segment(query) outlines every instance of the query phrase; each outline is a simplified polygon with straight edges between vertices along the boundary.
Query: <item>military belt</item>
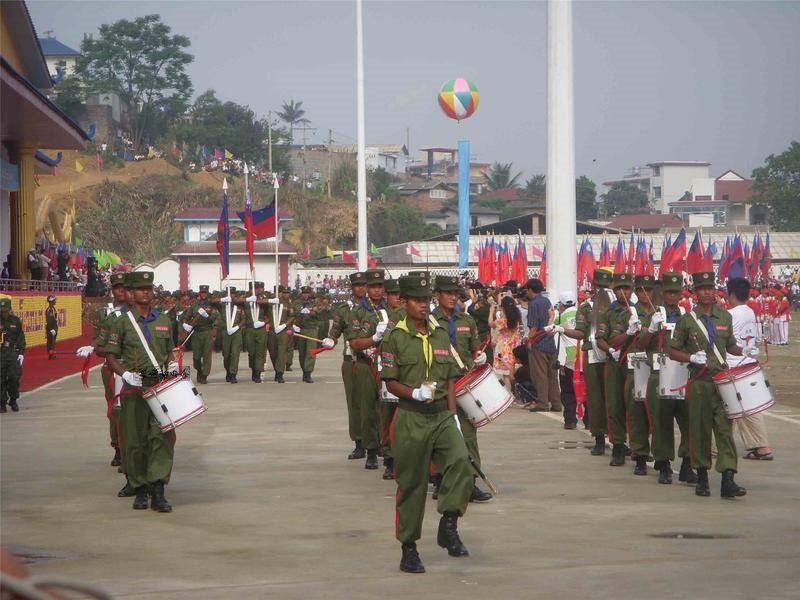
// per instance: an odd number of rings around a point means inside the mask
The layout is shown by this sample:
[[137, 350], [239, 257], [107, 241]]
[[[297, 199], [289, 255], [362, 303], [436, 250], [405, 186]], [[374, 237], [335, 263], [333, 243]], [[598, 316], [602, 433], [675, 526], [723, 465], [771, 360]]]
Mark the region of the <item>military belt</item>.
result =
[[448, 410], [446, 399], [437, 400], [429, 403], [425, 403], [401, 398], [398, 404], [398, 408], [414, 412], [428, 414], [433, 414]]

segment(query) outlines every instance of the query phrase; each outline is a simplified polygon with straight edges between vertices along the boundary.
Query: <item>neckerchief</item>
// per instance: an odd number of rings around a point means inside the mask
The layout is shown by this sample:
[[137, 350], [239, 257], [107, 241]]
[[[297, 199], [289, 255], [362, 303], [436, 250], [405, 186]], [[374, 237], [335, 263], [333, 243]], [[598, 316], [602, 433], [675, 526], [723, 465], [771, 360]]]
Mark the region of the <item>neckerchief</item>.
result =
[[456, 306], [451, 317], [449, 317], [445, 314], [443, 310], [439, 309], [436, 316], [446, 321], [448, 325], [448, 332], [450, 340], [452, 344], [456, 344], [456, 326], [455, 321], [460, 311], [458, 306]]
[[137, 320], [140, 324], [142, 332], [146, 339], [149, 345], [152, 341], [152, 337], [151, 332], [147, 324], [155, 320], [161, 313], [156, 309], [151, 309], [150, 313], [146, 316], [142, 316], [137, 314]]
[[707, 331], [710, 345], [714, 345], [716, 333], [716, 329], [711, 315], [705, 314], [701, 314], [700, 318], [705, 327]]
[[[432, 324], [428, 323], [427, 322], [428, 328], [424, 334], [415, 329], [415, 334], [412, 336], [420, 339], [422, 343], [422, 348], [426, 366], [426, 380], [428, 377], [430, 367], [432, 363], [433, 351], [429, 340], [429, 336], [432, 332]], [[397, 323], [396, 328], [400, 329], [411, 335], [411, 334], [406, 317]]]

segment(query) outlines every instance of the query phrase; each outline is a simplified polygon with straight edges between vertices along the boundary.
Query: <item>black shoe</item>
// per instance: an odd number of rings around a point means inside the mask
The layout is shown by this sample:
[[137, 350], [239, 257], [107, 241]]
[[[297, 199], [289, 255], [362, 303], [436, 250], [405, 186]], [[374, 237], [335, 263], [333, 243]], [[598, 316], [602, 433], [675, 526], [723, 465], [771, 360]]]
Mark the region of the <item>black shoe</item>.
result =
[[116, 447], [114, 456], [111, 462], [110, 461], [110, 466], [114, 467], [122, 465], [121, 464], [121, 454], [119, 448], [117, 448]]
[[385, 480], [395, 480], [394, 467], [394, 460], [390, 457], [386, 457], [384, 460], [384, 465], [385, 469], [382, 478]]
[[672, 477], [673, 475], [671, 466], [670, 461], [666, 460], [661, 462], [655, 467], [659, 469], [658, 484], [672, 484]]
[[633, 473], [638, 476], [647, 476], [647, 471], [646, 456], [637, 456], [635, 460], [635, 465]]
[[595, 446], [591, 449], [590, 454], [593, 456], [599, 456], [604, 455], [605, 451], [605, 438], [604, 434], [600, 434], [595, 437]]
[[[276, 372], [275, 379], [276, 383], [285, 383], [283, 376], [283, 372]], [[287, 367], [287, 371], [289, 370]]]
[[433, 485], [434, 487], [432, 495], [432, 499], [436, 500], [438, 499], [440, 487], [442, 479], [441, 475], [437, 473], [437, 474], [433, 476]]
[[468, 556], [469, 552], [460, 539], [457, 529], [457, 523], [458, 515], [453, 513], [448, 512], [443, 515], [440, 520], [437, 537], [437, 542], [440, 547], [446, 548], [450, 556], [457, 557]]
[[125, 486], [118, 491], [117, 497], [132, 497], [137, 494], [137, 490], [127, 482], [126, 482]]
[[578, 427], [576, 422], [570, 422], [568, 423], [564, 423], [564, 429], [567, 430], [574, 430]]
[[365, 464], [365, 469], [373, 470], [378, 468], [377, 451], [374, 449], [367, 449], [367, 458]]
[[734, 482], [734, 470], [727, 470], [722, 473], [721, 492], [721, 497], [726, 498], [732, 498], [746, 495], [746, 489], [740, 486]]
[[625, 463], [625, 459], [624, 446], [620, 444], [614, 444], [612, 448], [612, 457], [610, 462], [610, 466], [623, 466]]
[[227, 373], [226, 371], [226, 382], [230, 382], [230, 377], [231, 377], [230, 373]]
[[402, 572], [413, 573], [425, 573], [425, 568], [419, 556], [415, 543], [402, 544], [402, 556], [400, 564], [400, 569]]
[[239, 383], [238, 382], [237, 375], [233, 374], [231, 374], [230, 377], [230, 383], [235, 384]]
[[545, 405], [537, 404], [533, 404], [535, 405], [530, 407], [527, 409], [531, 412], [548, 412], [551, 410]]
[[158, 482], [153, 485], [151, 499], [150, 508], [155, 511], [164, 513], [168, 513], [172, 511], [172, 508], [166, 499], [164, 493], [164, 482]]
[[20, 410], [20, 408], [17, 403], [10, 403], [10, 405], [12, 412], [19, 412]]
[[206, 376], [198, 375], [197, 382], [199, 384], [207, 384], [207, 378]]
[[708, 477], [708, 473], [707, 469], [701, 468], [697, 468], [697, 481], [695, 489], [695, 494], [698, 496], [706, 497], [710, 496], [710, 491]]
[[481, 503], [490, 501], [494, 496], [489, 492], [481, 490], [477, 485], [473, 485], [473, 489], [470, 498], [469, 502], [474, 502]]
[[356, 441], [355, 447], [351, 453], [346, 457], [350, 460], [361, 459], [366, 456], [366, 451], [362, 446], [360, 441]]
[[679, 472], [679, 481], [684, 482], [690, 485], [695, 485], [698, 480], [697, 475], [691, 467], [691, 460], [687, 457], [683, 457], [681, 465]]
[[314, 382], [311, 377], [311, 373], [303, 370], [303, 374], [302, 381], [306, 383], [314, 383]]
[[260, 382], [260, 377], [258, 371], [254, 370], [251, 370], [251, 380], [254, 382]]
[[133, 509], [138, 510], [143, 510], [148, 508], [148, 490], [147, 486], [143, 485], [135, 489], [135, 498], [132, 505]]
[[291, 365], [287, 365], [285, 368], [285, 371], [288, 372], [292, 372], [293, 370], [292, 366]]
[[0, 413], [6, 413], [7, 411], [7, 409], [5, 405], [1, 406], [0, 407]]

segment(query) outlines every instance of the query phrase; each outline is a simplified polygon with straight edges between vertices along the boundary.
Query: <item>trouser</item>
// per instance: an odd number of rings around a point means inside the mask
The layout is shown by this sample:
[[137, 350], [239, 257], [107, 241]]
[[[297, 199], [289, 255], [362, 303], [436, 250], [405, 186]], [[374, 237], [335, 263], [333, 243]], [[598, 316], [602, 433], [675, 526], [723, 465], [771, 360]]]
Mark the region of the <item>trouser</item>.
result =
[[49, 353], [54, 351], [57, 337], [58, 334], [57, 329], [55, 334], [52, 334], [50, 330], [47, 330], [46, 335], [46, 348]]
[[658, 392], [659, 384], [658, 372], [653, 372], [650, 377], [648, 383], [647, 395], [652, 425], [652, 440], [651, 444], [652, 452], [655, 461], [674, 460], [675, 456], [674, 425], [677, 421], [681, 437], [677, 455], [682, 458], [689, 456], [689, 439], [688, 408], [687, 401], [682, 399], [661, 397]]
[[324, 339], [324, 338], [328, 337], [330, 330], [330, 320], [326, 319], [320, 324], [318, 328], [316, 337], [320, 339]]
[[[484, 351], [487, 357], [487, 364], [493, 364], [494, 352], [493, 344], [492, 345], [491, 339], [484, 349]], [[480, 340], [485, 340], [488, 334], [490, 336], [490, 332], [484, 333], [479, 333]]]
[[733, 420], [733, 430], [738, 432], [742, 439], [746, 450], [753, 450], [759, 448], [769, 447], [769, 442], [767, 436], [763, 413], [759, 413], [752, 415], [747, 415], [737, 419]]
[[627, 421], [626, 426], [629, 433], [631, 452], [633, 458], [640, 456], [649, 456], [651, 448], [650, 444], [651, 422], [648, 403], [644, 400], [639, 401], [634, 398], [634, 374], [632, 370], [627, 370], [624, 389], [625, 393], [625, 404]]
[[103, 384], [105, 395], [107, 414], [109, 425], [110, 445], [115, 448], [119, 448], [119, 410], [114, 410], [115, 399], [114, 386], [114, 375], [112, 370], [104, 364], [101, 368], [101, 377]]
[[294, 355], [296, 343], [295, 337], [289, 337], [287, 341], [285, 353], [285, 364], [286, 368], [292, 367], [294, 359]]
[[21, 369], [19, 365], [16, 353], [4, 349], [0, 358], [0, 405], [6, 406], [7, 402], [14, 403], [19, 397], [19, 382], [21, 375]]
[[726, 409], [714, 383], [710, 381], [696, 380], [688, 386], [686, 397], [688, 405], [690, 438], [689, 442], [692, 467], [710, 469], [712, 465], [711, 454], [712, 432], [716, 443], [717, 451], [716, 470], [721, 473], [727, 470], [737, 471], [737, 455], [730, 422], [728, 421]]
[[288, 358], [290, 345], [292, 341], [285, 331], [277, 334], [271, 331], [268, 335], [268, 347], [271, 363], [275, 372], [283, 373], [289, 364]]
[[239, 360], [242, 348], [242, 332], [239, 330], [232, 335], [226, 334], [223, 338], [222, 352], [223, 356], [223, 364], [227, 374], [238, 375]]
[[175, 438], [174, 431], [163, 434], [147, 403], [142, 397], [141, 389], [135, 390], [125, 386], [120, 419], [123, 460], [128, 481], [134, 487], [161, 482], [168, 483], [173, 464]]
[[208, 377], [210, 372], [212, 363], [213, 333], [211, 329], [201, 330], [196, 329], [192, 337], [193, 366], [197, 374], [197, 377]]
[[[468, 455], [473, 459], [478, 467], [481, 468], [481, 462], [477, 436], [477, 429], [470, 420], [464, 411], [458, 406], [457, 411], [464, 440]], [[471, 467], [477, 477], [477, 472]]]
[[360, 414], [360, 431], [362, 444], [365, 449], [374, 450], [378, 448], [377, 401], [378, 388], [375, 373], [369, 363], [358, 360], [353, 362], [352, 392], [354, 396], [354, 402], [359, 406]]
[[260, 372], [264, 370], [266, 359], [268, 334], [265, 327], [255, 329], [249, 328], [245, 330], [247, 337], [248, 364], [250, 369]]
[[384, 457], [392, 457], [390, 440], [391, 426], [397, 407], [397, 402], [389, 402], [379, 401], [378, 406], [379, 434], [379, 446]]
[[549, 405], [553, 409], [561, 409], [560, 392], [558, 378], [558, 371], [553, 368], [553, 363], [558, 356], [554, 353], [546, 353], [531, 348], [529, 351], [529, 365], [531, 377], [537, 391], [537, 401], [545, 406]]
[[584, 379], [586, 384], [587, 400], [589, 411], [589, 425], [592, 436], [596, 436], [605, 435], [607, 428], [607, 421], [605, 401], [605, 363], [598, 363], [590, 364], [585, 360]]
[[356, 397], [353, 391], [353, 360], [349, 357], [344, 357], [341, 367], [341, 372], [345, 390], [348, 416], [348, 428], [350, 439], [355, 442], [361, 442], [361, 413], [360, 406], [356, 401]]
[[566, 366], [562, 366], [559, 370], [558, 374], [561, 393], [560, 396], [563, 407], [564, 423], [568, 424], [572, 423], [577, 424], [578, 420], [577, 415], [577, 400], [575, 396], [573, 384], [574, 371]]
[[[316, 349], [318, 347], [318, 343], [314, 341], [302, 338], [298, 338], [296, 341], [299, 362], [302, 370], [309, 373], [313, 372], [315, 365], [315, 358], [311, 351], [312, 349]], [[318, 333], [318, 328], [312, 329], [303, 329], [300, 334], [307, 336], [316, 337]]]
[[439, 513], [453, 512], [463, 516], [473, 488], [473, 476], [464, 442], [449, 411], [443, 411], [427, 414], [398, 409], [395, 416], [393, 428], [392, 449], [397, 484], [396, 505], [396, 537], [402, 543], [412, 543], [420, 539], [428, 488], [429, 466], [431, 461], [442, 478], [439, 490], [437, 509]]
[[605, 399], [609, 438], [613, 444], [624, 444], [627, 436], [626, 423], [626, 410], [624, 389], [627, 369], [626, 365], [621, 367], [614, 361], [609, 360], [605, 364]]

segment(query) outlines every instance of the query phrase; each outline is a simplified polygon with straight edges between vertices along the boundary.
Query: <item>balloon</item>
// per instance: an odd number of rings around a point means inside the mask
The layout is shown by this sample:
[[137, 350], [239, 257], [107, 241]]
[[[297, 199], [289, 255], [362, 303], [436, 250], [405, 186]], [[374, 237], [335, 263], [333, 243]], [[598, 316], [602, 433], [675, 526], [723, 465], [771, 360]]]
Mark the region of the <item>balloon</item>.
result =
[[441, 108], [448, 117], [458, 121], [468, 118], [474, 113], [478, 106], [479, 100], [479, 94], [476, 86], [471, 82], [463, 78], [459, 78], [445, 82], [438, 95], [438, 101]]

